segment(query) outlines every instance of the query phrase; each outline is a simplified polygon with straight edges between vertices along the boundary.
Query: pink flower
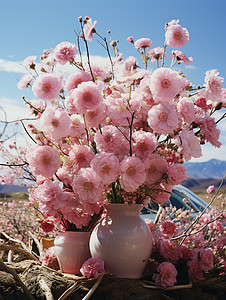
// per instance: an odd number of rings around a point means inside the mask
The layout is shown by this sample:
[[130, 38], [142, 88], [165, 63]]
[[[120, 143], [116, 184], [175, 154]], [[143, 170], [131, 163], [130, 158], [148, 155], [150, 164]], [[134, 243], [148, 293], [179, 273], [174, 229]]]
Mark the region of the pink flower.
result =
[[193, 131], [191, 131], [183, 130], [180, 134], [180, 146], [182, 149], [183, 154], [186, 162], [187, 161], [188, 161], [192, 158], [190, 157], [194, 157], [196, 158], [201, 157], [202, 153], [202, 152], [199, 140], [198, 139], [195, 135]]
[[134, 44], [135, 48], [138, 49], [142, 48], [144, 49], [151, 46], [153, 44], [151, 40], [148, 38], [141, 38], [137, 40], [136, 40]]
[[[151, 59], [152, 64], [155, 65], [156, 61], [159, 61], [157, 60], [162, 59], [164, 53], [164, 49], [160, 47], [155, 47], [157, 48], [154, 48], [148, 51], [148, 54]], [[164, 57], [166, 58], [166, 54]]]
[[40, 119], [40, 126], [43, 132], [50, 137], [56, 140], [58, 140], [64, 137], [67, 137], [69, 133], [72, 121], [66, 111], [65, 111], [61, 109], [56, 109], [52, 107], [47, 107], [42, 115]]
[[24, 75], [23, 75], [17, 85], [18, 88], [22, 90], [24, 90], [29, 86], [32, 81], [34, 81], [34, 77], [30, 74], [26, 74]]
[[180, 255], [183, 260], [187, 261], [191, 259], [192, 259], [193, 253], [191, 249], [187, 248], [187, 247], [182, 245], [181, 247], [180, 245], [179, 252], [180, 250]]
[[128, 119], [131, 120], [131, 114], [128, 110], [128, 103], [121, 97], [114, 97], [111, 95], [107, 97], [107, 101], [106, 101], [108, 112], [109, 118], [112, 120], [113, 124], [119, 125], [117, 124], [127, 125], [128, 123]]
[[178, 49], [187, 44], [187, 43], [189, 39], [189, 34], [186, 28], [184, 28], [177, 24], [176, 24], [168, 27], [165, 34], [166, 42], [167, 45], [172, 48], [176, 48]]
[[56, 258], [55, 252], [54, 251], [54, 247], [51, 247], [47, 249], [43, 249], [40, 254], [40, 258], [39, 258], [41, 263], [43, 264], [41, 265], [47, 266], [53, 262], [54, 258]]
[[128, 42], [133, 43], [134, 43], [134, 41], [133, 36], [129, 36], [127, 39]]
[[117, 179], [119, 175], [119, 161], [117, 157], [113, 154], [112, 153], [108, 153], [100, 152], [101, 153], [95, 155], [94, 159], [91, 162], [91, 166], [94, 170], [100, 177], [102, 180], [103, 184], [109, 184], [117, 180]]
[[102, 188], [101, 179], [99, 176], [93, 169], [89, 168], [81, 168], [72, 184], [72, 186], [74, 190], [78, 195], [81, 203], [86, 202], [94, 203], [97, 202], [101, 201], [103, 196], [102, 192]]
[[179, 249], [180, 247], [178, 243], [170, 240], [168, 239], [162, 239], [160, 242], [160, 253], [165, 259], [173, 262], [177, 262], [180, 258], [180, 253]]
[[38, 146], [32, 150], [29, 157], [29, 164], [32, 172], [37, 175], [41, 175], [47, 178], [49, 178], [53, 176], [53, 175], [57, 170], [60, 167], [61, 163], [60, 156], [57, 150], [48, 146]]
[[156, 154], [153, 154], [143, 161], [145, 167], [146, 173], [146, 179], [145, 183], [148, 185], [150, 185], [156, 182], [166, 173], [168, 169], [168, 165], [165, 159], [162, 157]]
[[128, 71], [134, 71], [132, 70], [136, 69], [137, 65], [137, 59], [135, 57], [131, 56], [130, 56], [125, 60], [124, 64], [125, 62], [125, 69]]
[[176, 227], [176, 226], [173, 221], [169, 220], [164, 221], [162, 224], [161, 222], [160, 229], [160, 230], [163, 234], [171, 236], [174, 234]]
[[177, 282], [176, 278], [177, 274], [177, 271], [175, 267], [172, 263], [168, 262], [163, 262], [158, 266], [157, 271], [160, 273], [158, 274], [154, 274], [153, 277], [154, 280], [158, 286], [166, 287], [171, 286], [175, 286], [173, 285]]
[[216, 191], [216, 189], [214, 185], [210, 185], [210, 187], [209, 185], [206, 191], [208, 194], [215, 193]]
[[82, 83], [83, 82], [91, 81], [92, 80], [90, 74], [86, 72], [81, 70], [76, 73], [70, 74], [67, 79], [65, 84], [65, 88], [69, 93], [72, 89], [73, 90], [78, 87], [78, 85]]
[[159, 185], [155, 186], [155, 190], [152, 192], [151, 196], [151, 200], [156, 203], [164, 205], [163, 204], [170, 198], [172, 191], [172, 186], [164, 183], [160, 183]]
[[149, 132], [139, 131], [137, 131], [133, 133], [132, 138], [134, 142], [133, 145], [133, 150], [136, 156], [142, 159], [146, 158], [152, 154], [155, 149], [157, 145], [157, 141], [155, 135]]
[[171, 133], [177, 128], [178, 124], [178, 119], [177, 114], [175, 108], [175, 106], [171, 104], [167, 104], [159, 103], [159, 104], [154, 106], [150, 109], [148, 113], [148, 117], [147, 122], [148, 120], [148, 125], [152, 128], [154, 132], [166, 134], [170, 134]]
[[90, 167], [90, 163], [95, 156], [94, 152], [91, 149], [91, 148], [85, 145], [74, 145], [71, 149], [69, 153], [69, 158], [71, 161], [73, 165], [73, 168], [77, 171], [81, 169], [82, 168]]
[[194, 121], [195, 121], [196, 116], [195, 114], [196, 112], [194, 104], [191, 98], [186, 97], [180, 98], [177, 106], [178, 110], [178, 111], [181, 115], [186, 123], [190, 124], [191, 123]]
[[95, 26], [97, 22], [98, 21], [94, 21], [92, 24], [92, 20], [90, 17], [87, 21], [87, 18], [84, 25], [84, 33], [85, 39], [91, 42], [92, 42], [93, 37], [93, 33], [95, 33], [96, 32], [95, 27]]
[[66, 64], [68, 61], [73, 60], [74, 60], [75, 56], [77, 52], [77, 47], [73, 44], [69, 42], [63, 42], [59, 44], [58, 44], [53, 51], [54, 53], [54, 55], [57, 61], [62, 65]]
[[211, 270], [212, 268], [213, 270], [213, 265], [214, 257], [213, 250], [210, 248], [204, 248], [206, 249], [201, 249], [200, 256], [201, 262], [200, 260], [200, 265], [203, 270], [203, 271], [207, 272]]
[[146, 178], [145, 167], [141, 160], [137, 157], [125, 157], [125, 158], [120, 164], [120, 169], [121, 177], [120, 181], [122, 188], [128, 192], [132, 192], [136, 190], [139, 186], [143, 184]]
[[186, 174], [186, 166], [185, 166], [181, 164], [172, 164], [174, 165], [170, 165], [168, 171], [168, 182], [172, 185], [182, 184], [181, 183], [181, 182], [189, 178], [188, 177]]
[[200, 265], [198, 258], [199, 257], [195, 257], [187, 263], [189, 267], [188, 274], [189, 278], [193, 281], [191, 282], [197, 282], [205, 280], [204, 273], [203, 275], [203, 270]]
[[99, 274], [103, 274], [105, 273], [104, 266], [104, 261], [101, 259], [97, 257], [93, 257], [91, 258], [90, 258], [84, 262], [80, 271], [81, 272], [83, 276], [87, 277], [88, 279], [92, 277], [93, 275], [96, 279], [97, 278]]
[[199, 91], [196, 95], [193, 96], [194, 102], [195, 105], [205, 110], [211, 109], [212, 107], [212, 103], [208, 104], [207, 101], [208, 100], [206, 91], [202, 90], [203, 91]]
[[222, 77], [218, 76], [219, 74], [219, 72], [215, 69], [211, 70], [208, 70], [206, 73], [205, 79], [206, 91], [209, 97], [213, 100], [218, 99], [222, 92], [222, 83], [224, 79]]
[[184, 87], [184, 80], [179, 76], [177, 72], [168, 68], [158, 68], [151, 74], [151, 78], [150, 87], [151, 91], [155, 97], [163, 101], [165, 101], [172, 100], [175, 96], [181, 92]]
[[40, 98], [44, 100], [53, 100], [57, 99], [60, 93], [61, 88], [61, 84], [57, 77], [53, 76], [55, 75], [48, 74], [46, 75], [42, 75], [37, 78], [33, 84], [32, 89], [33, 92], [35, 96]]
[[99, 125], [105, 125], [107, 116], [107, 108], [105, 104], [99, 106], [94, 110], [88, 110], [84, 112], [85, 118], [85, 119], [87, 126], [92, 128], [94, 127], [98, 128]]
[[59, 181], [54, 181], [48, 180], [43, 183], [43, 184], [38, 186], [38, 188], [35, 188], [34, 195], [33, 195], [37, 202], [39, 206], [40, 211], [47, 216], [55, 216], [55, 215], [59, 209], [60, 210], [66, 204], [69, 199], [69, 195], [62, 190]]
[[218, 129], [214, 118], [209, 116], [208, 114], [205, 114], [204, 118], [202, 120], [201, 128], [201, 132], [204, 136], [207, 142], [209, 142], [214, 146], [218, 148], [222, 145], [221, 142], [218, 141], [220, 134], [220, 130]]
[[48, 232], [52, 232], [54, 229], [54, 222], [51, 220], [43, 220], [40, 225], [40, 227], [43, 231], [47, 233]]
[[72, 91], [71, 95], [74, 99], [74, 101], [76, 105], [76, 107], [80, 113], [84, 113], [87, 110], [95, 110], [103, 101], [100, 91], [96, 85], [92, 82], [82, 82], [76, 89]]
[[188, 58], [184, 53], [178, 50], [173, 50], [172, 52], [172, 56], [171, 54], [170, 59], [174, 58], [178, 61], [180, 61], [178, 62], [182, 61], [186, 64], [184, 65], [188, 65], [188, 64], [193, 62], [193, 58], [191, 57]]
[[33, 69], [35, 69], [35, 64], [36, 56], [28, 56], [28, 57], [24, 59], [23, 64], [26, 68]]

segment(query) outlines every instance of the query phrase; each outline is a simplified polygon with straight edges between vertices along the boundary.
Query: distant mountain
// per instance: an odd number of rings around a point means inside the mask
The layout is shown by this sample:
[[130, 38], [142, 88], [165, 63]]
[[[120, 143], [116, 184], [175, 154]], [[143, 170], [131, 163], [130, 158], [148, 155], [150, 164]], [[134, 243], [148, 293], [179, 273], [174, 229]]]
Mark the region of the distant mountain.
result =
[[0, 194], [6, 194], [20, 192], [27, 192], [27, 188], [25, 186], [6, 184], [0, 184]]
[[210, 179], [208, 178], [215, 179], [222, 179], [226, 174], [226, 161], [219, 160], [215, 159], [212, 159], [206, 162], [193, 162], [184, 163], [187, 169], [187, 172], [186, 172], [189, 178], [196, 179]]

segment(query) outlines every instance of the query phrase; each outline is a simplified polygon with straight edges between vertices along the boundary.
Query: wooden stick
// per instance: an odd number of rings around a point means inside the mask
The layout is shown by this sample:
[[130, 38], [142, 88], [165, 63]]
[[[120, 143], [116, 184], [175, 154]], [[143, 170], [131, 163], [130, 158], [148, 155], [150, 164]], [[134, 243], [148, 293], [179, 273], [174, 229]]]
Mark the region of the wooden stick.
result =
[[38, 275], [38, 280], [39, 284], [45, 295], [46, 299], [47, 300], [54, 300], [54, 298], [50, 288], [48, 286], [44, 280], [44, 279], [39, 276]]
[[97, 288], [101, 281], [103, 277], [103, 274], [99, 274], [97, 281], [95, 283], [92, 288], [82, 300], [88, 300], [92, 295]]
[[14, 278], [19, 285], [23, 290], [30, 300], [34, 300], [33, 296], [32, 295], [28, 289], [21, 280], [15, 270], [9, 267], [1, 260], [0, 261], [0, 269], [1, 269], [8, 273], [12, 274]]

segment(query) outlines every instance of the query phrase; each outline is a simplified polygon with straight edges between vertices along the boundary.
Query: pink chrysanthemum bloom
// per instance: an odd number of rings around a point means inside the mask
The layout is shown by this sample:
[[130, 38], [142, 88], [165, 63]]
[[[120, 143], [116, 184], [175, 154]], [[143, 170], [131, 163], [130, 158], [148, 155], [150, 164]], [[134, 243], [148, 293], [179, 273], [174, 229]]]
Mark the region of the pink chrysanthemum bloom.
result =
[[169, 47], [178, 49], [185, 45], [186, 45], [189, 40], [189, 33], [187, 29], [182, 27], [181, 26], [177, 24], [178, 25], [172, 25], [167, 28], [165, 35], [165, 39], [166, 45], [170, 46]]
[[24, 59], [23, 64], [26, 68], [35, 69], [35, 64], [36, 56], [28, 56], [28, 57]]
[[66, 89], [69, 93], [72, 89], [73, 90], [78, 87], [78, 85], [82, 83], [83, 82], [91, 81], [92, 80], [90, 74], [82, 70], [76, 73], [70, 74], [67, 79], [65, 85], [65, 91]]
[[72, 122], [67, 112], [61, 109], [55, 109], [52, 107], [47, 107], [45, 111], [43, 113], [40, 119], [40, 127], [43, 132], [50, 137], [56, 140], [58, 140], [69, 135], [70, 128]]
[[152, 154], [155, 149], [157, 145], [157, 140], [154, 134], [153, 134], [149, 132], [139, 131], [135, 131], [132, 136], [133, 144], [133, 150], [136, 156], [143, 160], [145, 158], [146, 158]]
[[119, 175], [119, 161], [117, 157], [112, 153], [99, 152], [101, 153], [95, 155], [94, 159], [91, 162], [91, 166], [94, 170], [100, 177], [104, 185], [105, 184], [109, 184], [117, 180], [117, 179]]
[[41, 175], [47, 178], [49, 178], [53, 176], [53, 175], [57, 170], [60, 166], [61, 163], [60, 156], [57, 150], [48, 146], [36, 146], [30, 153], [28, 161], [32, 172], [36, 175]]
[[161, 263], [157, 269], [157, 270], [159, 273], [160, 274], [155, 274], [154, 273], [153, 278], [155, 282], [158, 286], [166, 287], [175, 286], [173, 285], [177, 282], [176, 278], [177, 274], [177, 271], [175, 267], [172, 263], [168, 262], [164, 262], [162, 263]]
[[95, 110], [103, 101], [100, 91], [96, 85], [92, 82], [82, 82], [73, 92], [72, 90], [71, 97], [75, 99], [74, 100], [76, 107], [80, 113], [84, 113], [87, 110]]
[[99, 176], [93, 169], [89, 168], [84, 168], [80, 169], [73, 183], [72, 182], [72, 187], [74, 190], [78, 195], [81, 203], [88, 202], [93, 203], [101, 201], [103, 197], [103, 192], [102, 188], [101, 179]]
[[101, 259], [97, 257], [94, 257], [90, 258], [84, 262], [80, 271], [82, 274], [84, 276], [89, 279], [90, 278], [93, 276], [96, 278], [97, 278], [99, 274], [103, 274], [105, 273], [104, 266], [104, 261]]
[[141, 160], [137, 157], [125, 157], [123, 161], [120, 164], [120, 171], [121, 175], [120, 182], [123, 189], [128, 192], [132, 192], [136, 190], [139, 186], [143, 184], [146, 178], [145, 167]]
[[30, 74], [26, 74], [22, 76], [17, 85], [18, 88], [22, 90], [24, 90], [29, 86], [32, 81], [34, 81], [34, 77]]
[[172, 105], [168, 104], [168, 105], [161, 103], [155, 106], [154, 106], [150, 109], [148, 113], [148, 117], [147, 122], [148, 120], [148, 124], [154, 131], [154, 132], [166, 134], [172, 133], [177, 127], [178, 125], [178, 119], [176, 111], [174, 105]]
[[181, 164], [172, 164], [174, 165], [170, 165], [168, 171], [168, 180], [169, 184], [174, 185], [181, 184], [181, 182], [188, 179], [188, 176], [186, 174], [186, 166], [185, 166]]
[[[164, 49], [160, 47], [155, 47], [157, 48], [154, 48], [148, 51], [148, 55], [151, 59], [152, 64], [155, 65], [156, 63], [156, 61], [159, 61], [157, 60], [162, 59], [164, 53]], [[164, 57], [166, 58], [166, 54]]]
[[90, 166], [90, 163], [95, 156], [94, 152], [91, 149], [91, 148], [85, 145], [74, 145], [71, 149], [69, 153], [69, 158], [73, 163], [73, 168], [77, 171], [81, 169], [81, 168], [85, 168]]
[[61, 43], [57, 45], [53, 51], [55, 57], [58, 62], [62, 65], [66, 64], [69, 61], [74, 59], [77, 52], [77, 47], [73, 44], [69, 42], [61, 42]]
[[206, 72], [205, 81], [206, 91], [209, 97], [213, 100], [218, 99], [222, 92], [222, 84], [224, 80], [222, 77], [218, 76], [219, 74], [219, 72], [215, 69], [211, 70], [209, 70]]
[[93, 37], [93, 33], [95, 33], [96, 32], [95, 27], [95, 26], [97, 22], [98, 21], [94, 21], [92, 24], [92, 20], [90, 17], [89, 19], [85, 21], [84, 28], [84, 33], [85, 39], [91, 42], [92, 42]]
[[183, 156], [184, 154], [185, 161], [189, 161], [192, 157], [198, 158], [202, 156], [202, 152], [199, 140], [195, 135], [193, 131], [191, 131], [183, 130], [180, 134], [180, 138], [177, 143], [178, 145], [182, 150]]
[[146, 174], [146, 179], [145, 183], [148, 185], [150, 185], [156, 182], [166, 173], [168, 169], [168, 165], [165, 159], [162, 157], [156, 154], [153, 154], [143, 161], [143, 162], [145, 166]]
[[209, 116], [207, 113], [202, 120], [201, 128], [201, 132], [205, 137], [206, 141], [211, 143], [214, 146], [218, 148], [222, 145], [220, 141], [219, 143], [220, 130], [218, 129], [214, 118]]
[[184, 87], [184, 81], [182, 77], [177, 74], [179, 73], [175, 71], [168, 68], [157, 68], [151, 75], [150, 87], [151, 91], [154, 96], [155, 97], [163, 101], [165, 101], [172, 100], [175, 96], [181, 92]]
[[136, 40], [134, 44], [134, 45], [136, 49], [140, 49], [142, 48], [144, 49], [153, 45], [152, 41], [148, 38], [141, 38], [137, 40]]
[[55, 75], [48, 74], [46, 75], [42, 75], [37, 78], [33, 84], [32, 89], [33, 92], [35, 96], [44, 100], [53, 100], [57, 99], [60, 93], [61, 88], [61, 84], [57, 77], [53, 76]]
[[178, 50], [173, 50], [172, 52], [172, 56], [171, 54], [170, 59], [176, 58], [175, 59], [178, 61], [182, 61], [186, 64], [184, 65], [188, 65], [188, 64], [193, 62], [193, 58], [191, 57], [188, 58], [184, 53]]

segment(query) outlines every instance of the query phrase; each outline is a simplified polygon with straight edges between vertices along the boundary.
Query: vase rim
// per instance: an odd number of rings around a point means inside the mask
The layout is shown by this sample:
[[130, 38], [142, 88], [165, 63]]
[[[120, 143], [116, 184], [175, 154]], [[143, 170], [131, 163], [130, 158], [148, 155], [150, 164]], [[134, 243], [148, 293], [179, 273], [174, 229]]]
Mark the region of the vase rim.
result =
[[143, 204], [135, 204], [117, 203], [109, 203], [105, 205], [106, 210], [111, 214], [116, 214], [133, 215], [139, 215], [141, 210], [143, 206]]

